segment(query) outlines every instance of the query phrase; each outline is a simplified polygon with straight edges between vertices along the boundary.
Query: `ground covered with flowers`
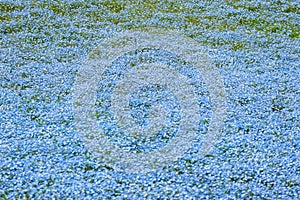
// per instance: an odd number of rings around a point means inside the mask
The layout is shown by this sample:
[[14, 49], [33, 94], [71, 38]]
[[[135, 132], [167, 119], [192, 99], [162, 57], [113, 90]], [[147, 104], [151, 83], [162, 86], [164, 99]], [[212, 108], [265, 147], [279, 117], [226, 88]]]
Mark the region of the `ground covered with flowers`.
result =
[[[228, 1], [198, 1], [194, 0], [182, 1], [169, 0], [161, 1], [124, 1], [120, 0], [102, 1], [95, 0], [81, 1], [27, 1], [23, 0], [9, 1], [0, 1], [0, 199], [115, 199], [186, 199], [190, 198], [211, 199], [300, 199], [300, 59], [300, 3], [296, 1], [273, 0], [269, 1]], [[227, 110], [224, 129], [213, 151], [205, 157], [197, 156], [197, 143], [181, 159], [166, 167], [144, 174], [129, 174], [116, 171], [110, 167], [98, 162], [96, 157], [86, 149], [74, 123], [72, 100], [72, 89], [77, 72], [90, 52], [106, 38], [125, 30], [144, 27], [154, 27], [177, 30], [199, 42], [209, 54], [220, 73], [226, 90]], [[165, 101], [166, 106], [176, 107], [176, 98], [171, 101]], [[142, 96], [136, 93], [134, 97], [138, 101]], [[147, 95], [157, 98], [149, 91]]]

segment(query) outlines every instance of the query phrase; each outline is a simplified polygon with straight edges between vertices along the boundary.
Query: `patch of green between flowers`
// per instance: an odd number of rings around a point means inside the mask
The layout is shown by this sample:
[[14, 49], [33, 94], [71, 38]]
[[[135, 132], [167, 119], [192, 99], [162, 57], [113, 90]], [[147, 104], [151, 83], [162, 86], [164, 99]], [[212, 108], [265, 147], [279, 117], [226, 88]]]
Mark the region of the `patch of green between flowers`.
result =
[[[85, 27], [89, 29], [95, 29], [102, 22], [110, 22], [109, 26], [114, 25], [126, 28], [134, 27], [137, 24], [147, 24], [148, 20], [154, 17], [159, 13], [163, 16], [159, 19], [166, 23], [159, 28], [171, 28], [168, 26], [174, 26], [179, 21], [188, 26], [179, 27], [186, 31], [187, 27], [199, 30], [217, 32], [236, 31], [242, 28], [248, 30], [261, 32], [265, 35], [273, 34], [283, 34], [288, 36], [292, 39], [298, 39], [300, 34], [300, 27], [288, 20], [275, 22], [267, 20], [265, 14], [264, 7], [260, 4], [254, 7], [251, 2], [229, 1], [225, 1], [224, 4], [235, 9], [244, 9], [243, 15], [254, 13], [260, 13], [261, 15], [255, 18], [247, 18], [239, 13], [227, 13], [226, 15], [214, 16], [208, 13], [214, 8], [208, 8], [190, 9], [182, 3], [166, 0], [162, 2], [154, 0], [125, 2], [120, 0], [104, 1], [99, 1], [93, 0], [86, 2], [70, 2], [60, 1], [50, 2], [32, 1], [29, 6], [32, 8], [41, 8], [49, 11], [53, 11], [54, 15], [46, 19], [39, 13], [33, 10], [29, 12], [33, 19], [30, 25], [24, 26], [21, 15], [10, 15], [15, 11], [22, 11], [26, 6], [9, 3], [0, 3], [0, 9], [2, 13], [0, 19], [5, 24], [1, 32], [5, 34], [11, 34], [20, 32], [33, 33], [40, 33], [45, 30], [38, 27], [45, 27], [50, 30], [64, 28], [68, 29], [65, 23], [54, 23], [51, 18], [55, 19], [55, 15], [65, 19], [79, 28]], [[225, 44], [230, 45], [230, 49], [235, 50], [241, 50], [249, 44], [239, 41], [233, 42], [215, 41], [214, 43], [207, 41], [203, 45], [217, 46]], [[285, 13], [292, 12], [297, 14], [299, 11], [296, 6], [289, 5], [281, 11]], [[51, 35], [52, 41], [57, 41], [58, 38], [63, 39], [60, 35], [64, 33], [58, 30], [55, 36]], [[37, 41], [35, 38], [24, 42], [34, 45]], [[81, 32], [80, 35], [86, 39], [91, 37], [87, 33]], [[66, 44], [60, 44], [64, 47], [73, 46], [67, 42]], [[171, 12], [175, 18], [167, 17]], [[80, 16], [80, 23], [74, 20]], [[17, 23], [10, 24], [11, 20]], [[87, 24], [83, 21], [90, 22]], [[277, 5], [275, 2], [273, 7]]]

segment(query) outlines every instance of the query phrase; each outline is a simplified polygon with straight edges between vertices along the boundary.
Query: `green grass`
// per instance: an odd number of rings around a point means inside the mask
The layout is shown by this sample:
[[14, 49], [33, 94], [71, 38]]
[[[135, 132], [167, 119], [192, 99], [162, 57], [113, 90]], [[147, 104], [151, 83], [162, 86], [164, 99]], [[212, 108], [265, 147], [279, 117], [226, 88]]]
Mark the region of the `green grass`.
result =
[[[25, 25], [21, 22], [26, 16], [11, 14], [16, 11], [21, 11], [26, 8], [28, 10], [25, 6], [12, 3], [0, 3], [0, 19], [3, 27], [0, 32], [7, 34], [12, 34], [22, 32], [39, 34], [41, 32], [47, 33], [53, 30], [70, 26], [63, 21], [58, 23], [53, 22], [56, 16], [62, 17], [71, 22], [73, 21], [75, 26], [79, 28], [85, 27], [89, 29], [95, 29], [99, 23], [104, 22], [110, 23], [125, 28], [134, 28], [137, 23], [147, 23], [147, 20], [151, 18], [158, 13], [162, 14], [160, 21], [165, 23], [165, 25], [158, 25], [162, 28], [172, 28], [174, 24], [180, 22], [183, 30], [193, 27], [199, 31], [195, 34], [188, 35], [192, 37], [200, 36], [205, 31], [219, 32], [236, 31], [244, 28], [250, 32], [258, 31], [267, 36], [270, 34], [282, 34], [287, 36], [293, 40], [299, 38], [300, 30], [300, 26], [289, 20], [268, 20], [268, 13], [273, 10], [278, 9], [281, 5], [280, 1], [273, 2], [271, 7], [267, 7], [261, 4], [254, 5], [250, 2], [241, 4], [240, 1], [235, 0], [231, 1], [225, 0], [223, 5], [237, 10], [243, 9], [242, 14], [238, 13], [226, 13], [215, 16], [209, 14], [209, 8], [200, 7], [196, 9], [191, 9], [186, 7], [183, 2], [174, 3], [176, 2], [166, 0], [162, 2], [154, 0], [138, 1], [131, 0], [128, 2], [118, 0], [102, 1], [91, 0], [88, 2], [76, 2], [70, 3], [58, 0], [49, 2], [32, 1], [29, 6], [30, 14], [33, 20]], [[238, 41], [232, 42], [217, 41], [212, 44], [209, 40], [203, 44], [215, 46], [224, 45], [229, 45], [229, 48], [236, 51], [242, 49], [249, 44]], [[291, 5], [282, 8], [282, 12], [277, 13], [279, 18], [286, 13], [294, 13], [299, 14], [299, 8]], [[33, 37], [23, 42], [35, 45], [34, 44], [43, 42], [42, 38]], [[55, 14], [47, 17], [35, 10], [37, 8], [52, 11]], [[59, 38], [62, 32], [58, 30], [57, 35], [51, 35], [51, 40], [56, 41], [64, 38]], [[82, 23], [74, 21], [79, 15], [82, 22], [87, 21], [90, 23]], [[88, 33], [80, 32], [80, 36], [87, 38], [89, 37]], [[245, 18], [245, 15], [253, 13], [257, 17]], [[72, 46], [72, 44], [66, 42], [60, 46], [65, 47]]]

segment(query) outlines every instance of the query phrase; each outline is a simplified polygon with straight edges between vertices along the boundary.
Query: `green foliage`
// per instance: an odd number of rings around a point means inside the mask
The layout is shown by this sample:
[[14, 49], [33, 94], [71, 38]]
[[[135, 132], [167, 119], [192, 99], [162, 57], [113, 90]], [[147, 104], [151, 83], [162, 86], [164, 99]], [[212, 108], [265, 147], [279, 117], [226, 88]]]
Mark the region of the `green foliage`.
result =
[[[271, 35], [275, 34], [288, 36], [292, 40], [298, 39], [300, 34], [300, 26], [293, 21], [286, 18], [281, 18], [287, 13], [292, 13], [299, 14], [299, 9], [296, 5], [290, 4], [284, 4], [280, 1], [270, 2], [271, 7], [261, 3], [255, 4], [251, 1], [227, 0], [219, 3], [238, 12], [234, 12], [230, 11], [218, 14], [214, 13], [209, 6], [198, 6], [196, 3], [192, 8], [187, 6], [185, 2], [166, 0], [162, 1], [154, 0], [131, 0], [127, 1], [117, 0], [94, 0], [70, 2], [61, 0], [49, 1], [43, 1], [33, 0], [27, 5], [20, 5], [16, 3], [0, 3], [0, 22], [3, 22], [0, 33], [7, 34], [13, 34], [22, 32], [36, 34], [25, 37], [18, 43], [37, 45], [47, 42], [56, 43], [56, 46], [64, 48], [74, 47], [74, 40], [80, 38], [84, 39], [102, 37], [101, 35], [89, 35], [89, 31], [81, 31], [73, 32], [67, 36], [65, 34], [70, 28], [70, 21], [72, 26], [84, 30], [95, 29], [106, 26], [118, 26], [125, 29], [136, 28], [141, 28], [142, 24], [170, 29], [177, 27], [191, 37], [196, 38], [206, 32], [235, 32], [242, 30], [250, 34], [254, 32], [258, 32], [268, 38]], [[215, 47], [226, 45], [226, 48], [236, 51], [246, 48], [249, 44], [241, 41], [225, 41], [221, 38], [213, 41], [209, 38], [205, 38], [201, 41], [203, 45], [209, 45]], [[29, 8], [31, 20], [26, 20], [26, 17], [20, 13], [11, 13], [21, 11]], [[65, 62], [73, 58], [65, 55], [57, 59], [61, 62]], [[159, 19], [159, 24], [152, 24], [148, 22], [153, 18]], [[47, 16], [35, 9], [41, 9], [47, 12]], [[36, 61], [40, 59], [34, 56], [27, 59]], [[57, 16], [63, 20], [56, 23]], [[270, 13], [275, 13], [276, 17], [270, 17]], [[80, 21], [74, 20], [80, 17]], [[42, 34], [44, 37], [37, 36]], [[277, 12], [280, 7], [281, 11]]]
[[11, 4], [13, 3], [4, 2], [0, 2], [0, 12], [3, 13], [7, 13], [19, 10], [19, 11], [23, 9], [23, 6], [19, 5]]
[[109, 0], [102, 2], [103, 5], [109, 10], [111, 11], [109, 12], [118, 13], [125, 9], [125, 4], [124, 0], [123, 2], [116, 0]]

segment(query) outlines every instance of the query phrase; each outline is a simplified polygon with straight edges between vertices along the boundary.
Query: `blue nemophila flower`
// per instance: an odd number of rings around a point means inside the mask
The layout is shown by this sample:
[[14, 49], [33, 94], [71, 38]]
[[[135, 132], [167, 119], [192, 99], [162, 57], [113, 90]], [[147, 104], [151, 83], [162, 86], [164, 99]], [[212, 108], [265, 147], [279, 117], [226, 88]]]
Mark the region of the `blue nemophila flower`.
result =
[[[271, 1], [230, 1], [226, 2], [194, 1], [181, 2], [171, 1], [160, 2], [148, 1], [127, 2], [119, 1], [60, 1], [54, 2], [40, 1], [32, 2], [19, 0], [0, 2], [0, 9], [0, 193], [0, 199], [49, 199], [53, 198], [64, 199], [70, 198], [87, 199], [108, 198], [125, 199], [184, 199], [195, 198], [206, 199], [210, 198], [219, 199], [265, 198], [270, 199], [298, 199], [300, 195], [299, 168], [300, 145], [299, 108], [300, 97], [299, 74], [299, 2]], [[177, 59], [176, 55], [157, 50], [131, 53], [121, 56], [104, 74], [104, 78], [98, 83], [95, 115], [101, 128], [118, 145], [130, 151], [145, 152], [163, 147], [180, 130], [181, 108], [177, 98], [166, 88], [160, 88], [154, 85], [142, 87], [131, 94], [129, 103], [131, 116], [139, 126], [145, 127], [151, 123], [152, 107], [160, 103], [165, 110], [167, 122], [164, 128], [153, 135], [148, 140], [130, 135], [119, 128], [110, 110], [111, 103], [110, 98], [116, 84], [130, 66], [157, 59], [174, 68], [189, 78], [189, 83], [194, 86], [200, 113], [197, 129], [199, 134], [183, 157], [174, 163], [146, 174], [128, 174], [120, 172], [104, 164], [84, 146], [73, 119], [72, 90], [77, 72], [90, 52], [109, 36], [129, 29], [138, 28], [142, 29], [147, 26], [175, 29], [189, 36], [199, 43], [208, 53], [223, 79], [226, 92], [227, 110], [224, 127], [219, 139], [212, 152], [205, 157], [199, 156], [202, 145], [202, 139], [206, 134], [213, 113], [209, 91], [202, 78], [191, 66]]]

